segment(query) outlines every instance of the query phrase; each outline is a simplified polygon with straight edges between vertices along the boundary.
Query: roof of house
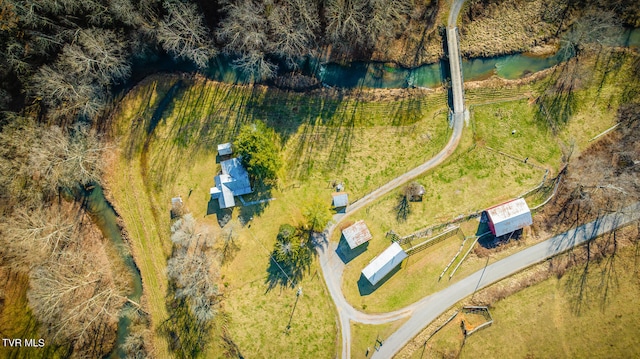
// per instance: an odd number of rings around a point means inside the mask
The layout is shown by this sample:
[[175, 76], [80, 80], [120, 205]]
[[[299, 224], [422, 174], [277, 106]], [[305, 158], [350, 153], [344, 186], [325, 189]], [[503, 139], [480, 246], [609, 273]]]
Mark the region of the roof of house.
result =
[[337, 192], [332, 194], [333, 198], [332, 203], [333, 207], [346, 207], [348, 204], [348, 194], [345, 192]]
[[375, 285], [395, 268], [399, 264], [405, 259], [408, 255], [397, 242], [393, 242], [389, 247], [371, 261], [362, 271], [362, 275], [373, 285]]
[[227, 155], [231, 154], [233, 152], [231, 143], [226, 143], [222, 144], [218, 144], [217, 148], [219, 156]]
[[239, 158], [234, 158], [221, 162], [222, 173], [214, 178], [215, 186], [210, 189], [211, 197], [218, 199], [221, 208], [229, 208], [235, 206], [234, 196], [244, 195], [252, 192], [247, 171], [244, 168]]
[[487, 211], [489, 218], [493, 223], [497, 223], [502, 222], [526, 213], [531, 212], [526, 202], [523, 198], [518, 198], [490, 208]]
[[342, 234], [347, 242], [350, 248], [353, 249], [362, 244], [372, 239], [372, 236], [368, 228], [363, 220], [361, 220], [348, 227], [342, 230]]

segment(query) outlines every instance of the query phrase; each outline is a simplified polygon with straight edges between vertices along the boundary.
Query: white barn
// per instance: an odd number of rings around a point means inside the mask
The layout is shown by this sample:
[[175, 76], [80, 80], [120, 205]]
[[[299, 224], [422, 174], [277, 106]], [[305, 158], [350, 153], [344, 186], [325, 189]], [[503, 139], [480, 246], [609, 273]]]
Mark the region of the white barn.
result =
[[375, 285], [388, 274], [405, 259], [409, 256], [408, 255], [397, 242], [393, 242], [391, 246], [386, 249], [379, 255], [372, 260], [362, 271], [362, 275], [373, 285]]
[[488, 216], [490, 229], [493, 234], [498, 237], [515, 231], [524, 227], [532, 224], [532, 216], [529, 208], [524, 199], [520, 198], [490, 208], [486, 211]]

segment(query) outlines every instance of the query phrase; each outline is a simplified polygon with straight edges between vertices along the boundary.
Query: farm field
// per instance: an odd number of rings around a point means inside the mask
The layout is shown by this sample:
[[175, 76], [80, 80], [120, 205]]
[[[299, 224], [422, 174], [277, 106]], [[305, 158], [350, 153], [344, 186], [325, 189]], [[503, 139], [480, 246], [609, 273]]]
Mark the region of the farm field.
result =
[[[473, 213], [516, 197], [539, 185], [548, 169], [547, 179], [555, 178], [571, 146], [575, 156], [588, 147], [592, 138], [615, 124], [617, 114], [614, 110], [628, 90], [617, 86], [618, 81], [626, 82], [631, 70], [631, 58], [623, 57], [609, 72], [588, 58], [581, 66], [597, 66], [598, 71], [590, 76], [573, 95], [571, 121], [561, 125], [555, 133], [537, 115], [532, 95], [544, 90], [557, 74], [552, 73], [531, 84], [519, 86], [510, 91], [493, 88], [471, 89], [467, 94], [472, 103], [470, 124], [457, 150], [444, 164], [416, 179], [427, 190], [422, 202], [412, 203], [406, 219], [397, 219], [397, 207], [402, 188], [397, 189], [350, 217], [349, 223], [363, 218], [369, 226], [374, 238], [365, 252], [348, 263], [343, 276], [343, 290], [347, 299], [354, 307], [369, 312], [384, 312], [399, 309], [450, 284], [448, 280], [438, 281], [438, 277], [460, 247], [461, 238], [453, 238], [410, 257], [385, 283], [373, 289], [363, 290], [366, 280], [360, 277], [360, 271], [378, 254], [391, 243], [385, 236], [390, 230], [402, 236]], [[460, 278], [479, 269], [487, 263], [472, 254], [451, 280]], [[480, 235], [476, 218], [461, 225], [466, 236]], [[519, 245], [530, 245], [541, 239], [526, 231]], [[511, 253], [513, 249], [492, 255], [491, 261], [497, 260]], [[537, 205], [543, 199], [535, 198], [530, 201], [529, 206]], [[338, 241], [340, 234], [335, 233], [332, 240]]]
[[[125, 97], [113, 117], [111, 137], [119, 144], [106, 179], [109, 197], [124, 222], [142, 275], [158, 353], [167, 352], [169, 345], [160, 328], [169, 315], [164, 301], [167, 292], [165, 266], [169, 254], [170, 198], [180, 195], [197, 221], [199, 229], [219, 237], [224, 233], [235, 233], [234, 250], [223, 259], [220, 282], [225, 294], [223, 304], [225, 336], [212, 338], [207, 354], [239, 350], [242, 355], [294, 352], [306, 357], [337, 351], [333, 307], [315, 262], [301, 284], [304, 293], [296, 304], [296, 288], [268, 288], [270, 255], [280, 224], [301, 224], [303, 211], [309, 200], [318, 199], [330, 204], [331, 183], [344, 183], [352, 201], [435, 155], [451, 135], [447, 125], [445, 93], [439, 90], [324, 92], [307, 95], [216, 83], [199, 77], [157, 76], [146, 79]], [[558, 170], [568, 141], [575, 143], [578, 151], [586, 146], [588, 139], [612, 125], [613, 114], [597, 110], [621, 94], [614, 86], [617, 76], [627, 76], [628, 66], [624, 62], [619, 72], [603, 77], [598, 90], [588, 86], [578, 91], [574, 116], [580, 124], [566, 123], [557, 134], [536, 122], [532, 97], [544, 84], [545, 78], [531, 84], [514, 84], [511, 91], [491, 89], [468, 90], [473, 105], [471, 121], [456, 152], [440, 167], [416, 179], [428, 189], [424, 202], [414, 203], [406, 220], [398, 221], [394, 212], [400, 188], [352, 216], [349, 220], [366, 219], [374, 236], [366, 252], [346, 265], [343, 287], [347, 299], [358, 309], [375, 312], [397, 309], [447, 285], [447, 281], [437, 282], [437, 276], [460, 248], [460, 241], [448, 240], [410, 258], [396, 274], [369, 294], [357, 285], [361, 268], [390, 243], [384, 234], [391, 229], [402, 235], [467, 214], [514, 197], [539, 184], [547, 168], [553, 176]], [[257, 192], [246, 200], [275, 199], [261, 204], [236, 208], [224, 229], [217, 223], [221, 216], [210, 201], [209, 191], [218, 168], [215, 158], [216, 144], [232, 140], [241, 126], [260, 120], [277, 131], [285, 164], [277, 186], [256, 186]], [[486, 263], [472, 255], [452, 280], [463, 277]], [[462, 223], [466, 236], [475, 234], [473, 223]], [[580, 125], [590, 130], [577, 132]], [[503, 185], [494, 186], [497, 177]]]
[[[267, 288], [270, 255], [280, 224], [301, 222], [303, 209], [310, 199], [320, 198], [330, 205], [331, 181], [342, 181], [352, 198], [361, 195], [430, 157], [446, 142], [448, 135], [443, 93], [436, 91], [427, 96], [401, 92], [374, 99], [368, 94], [362, 95], [363, 101], [329, 94], [325, 97], [273, 92], [260, 87], [251, 88], [215, 83], [204, 79], [172, 77], [148, 78], [125, 97], [112, 120], [114, 130], [111, 135], [119, 144], [107, 176], [108, 194], [124, 223], [143, 277], [145, 300], [149, 303], [157, 353], [167, 352], [168, 343], [160, 328], [169, 315], [164, 301], [167, 290], [166, 259], [171, 252], [170, 233], [170, 198], [180, 195], [187, 210], [194, 214], [200, 230], [219, 236], [232, 231], [237, 237], [231, 252], [224, 259], [221, 269], [221, 285], [225, 296], [222, 304], [226, 319], [219, 324], [228, 329], [226, 338], [212, 338], [208, 356], [227, 350], [239, 350], [243, 355], [257, 353], [269, 357], [284, 352], [299, 353], [300, 357], [316, 357], [335, 350], [336, 332], [332, 306], [316, 263], [300, 284], [304, 292], [295, 305], [297, 288]], [[275, 187], [257, 186], [257, 192], [245, 200], [276, 198], [263, 204], [236, 208], [223, 229], [218, 223], [219, 212], [209, 200], [209, 189], [217, 172], [216, 144], [232, 140], [241, 124], [261, 120], [276, 129], [280, 139], [285, 166]], [[285, 330], [290, 319], [291, 331]]]
[[[462, 358], [483, 357], [493, 358], [518, 356], [522, 355], [534, 357], [637, 357], [637, 348], [633, 343], [633, 333], [639, 329], [634, 317], [638, 314], [635, 298], [640, 291], [637, 275], [636, 257], [633, 238], [638, 236], [637, 227], [633, 225], [618, 232], [618, 241], [622, 245], [614, 255], [609, 254], [589, 262], [581, 262], [569, 270], [558, 272], [556, 265], [574, 256], [582, 256], [587, 251], [583, 248], [576, 249], [574, 253], [555, 258], [551, 263], [543, 263], [509, 279], [506, 284], [498, 284], [480, 291], [476, 296], [476, 300], [481, 302], [501, 291], [497, 287], [508, 287], [524, 288], [502, 299], [490, 300], [490, 308], [493, 324], [464, 339], [458, 318], [446, 325], [434, 335], [429, 337], [434, 330], [420, 335], [420, 343], [399, 353], [399, 358], [435, 358], [445, 356], [458, 356]], [[596, 239], [594, 247], [601, 248], [611, 237]], [[575, 334], [575, 327], [599, 329]], [[464, 302], [473, 304], [474, 299], [468, 298]], [[446, 313], [440, 321], [445, 322]], [[527, 285], [528, 280], [534, 285]]]
[[[583, 265], [572, 269], [560, 279], [554, 277], [532, 287], [523, 290], [495, 304], [492, 310], [494, 325], [469, 337], [462, 350], [461, 357], [509, 357], [522, 355], [536, 357], [637, 357], [640, 353], [635, 338], [640, 326], [635, 318], [638, 314], [637, 297], [640, 292], [634, 248], [624, 248], [615, 259], [610, 257], [591, 264], [589, 269]], [[611, 286], [602, 287], [603, 276], [609, 276]], [[577, 333], [576, 328], [591, 328]], [[606, 268], [615, 260], [615, 268]]]

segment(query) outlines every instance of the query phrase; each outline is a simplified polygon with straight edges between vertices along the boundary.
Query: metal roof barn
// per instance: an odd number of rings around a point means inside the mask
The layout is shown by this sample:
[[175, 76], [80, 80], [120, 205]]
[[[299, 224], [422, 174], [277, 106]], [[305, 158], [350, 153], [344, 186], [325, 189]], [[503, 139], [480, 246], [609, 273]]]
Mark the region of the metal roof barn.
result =
[[346, 207], [348, 204], [348, 194], [345, 192], [338, 192], [332, 194], [333, 198], [332, 203], [333, 207], [338, 208], [342, 207]]
[[408, 256], [408, 255], [397, 242], [393, 243], [379, 255], [372, 260], [362, 271], [362, 275], [373, 285], [375, 285], [388, 274]]
[[348, 227], [342, 230], [342, 234], [351, 249], [353, 249], [362, 244], [372, 239], [372, 236], [368, 228], [363, 220], [361, 220]]
[[532, 216], [529, 208], [524, 199], [520, 198], [490, 208], [486, 211], [488, 216], [490, 231], [496, 236], [501, 236], [515, 231], [524, 227], [532, 224]]
[[232, 154], [233, 150], [232, 149], [232, 144], [230, 143], [226, 143], [222, 144], [218, 144], [217, 148], [219, 156], [223, 156]]

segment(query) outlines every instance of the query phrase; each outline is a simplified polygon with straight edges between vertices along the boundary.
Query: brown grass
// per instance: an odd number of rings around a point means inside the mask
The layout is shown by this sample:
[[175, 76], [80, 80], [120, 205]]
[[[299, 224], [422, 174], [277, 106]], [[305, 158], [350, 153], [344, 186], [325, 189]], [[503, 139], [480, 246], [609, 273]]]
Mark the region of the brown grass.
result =
[[560, 18], [545, 21], [545, 2], [541, 0], [532, 1], [508, 0], [497, 3], [490, 3], [489, 7], [480, 1], [472, 1], [466, 5], [468, 10], [463, 14], [463, 20], [460, 28], [461, 34], [460, 38], [461, 52], [463, 56], [474, 57], [486, 57], [517, 52], [526, 52], [532, 50], [535, 46], [554, 38], [562, 23]]

